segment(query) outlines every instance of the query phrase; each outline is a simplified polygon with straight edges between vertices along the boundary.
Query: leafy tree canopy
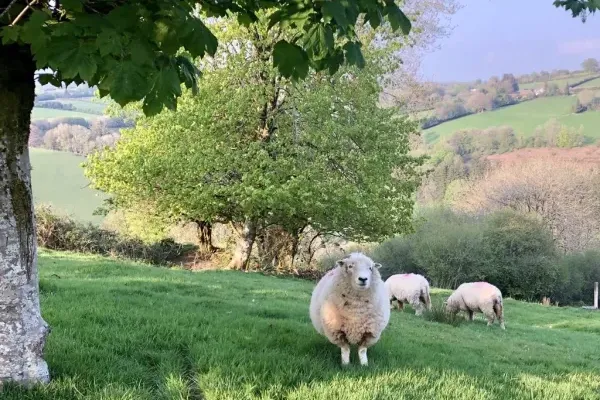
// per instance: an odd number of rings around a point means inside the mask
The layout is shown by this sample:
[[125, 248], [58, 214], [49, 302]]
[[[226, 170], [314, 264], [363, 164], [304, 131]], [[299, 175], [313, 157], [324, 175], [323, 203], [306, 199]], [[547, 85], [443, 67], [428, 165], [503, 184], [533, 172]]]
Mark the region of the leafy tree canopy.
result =
[[283, 76], [296, 79], [306, 78], [310, 67], [318, 71], [327, 70], [334, 72], [345, 62], [360, 66], [364, 63], [360, 44], [355, 27], [359, 19], [375, 28], [387, 20], [395, 31], [400, 29], [407, 35], [411, 28], [411, 22], [393, 0], [334, 0], [330, 1], [304, 0], [271, 1], [227, 0], [222, 1], [204, 0], [159, 1], [123, 0], [63, 0], [59, 1], [39, 1], [28, 3], [12, 1], [0, 13], [2, 45], [14, 43], [29, 45], [38, 69], [52, 69], [53, 73], [40, 75], [40, 82], [56, 85], [85, 82], [98, 87], [102, 96], [109, 94], [120, 105], [143, 100], [143, 111], [148, 115], [156, 114], [164, 108], [175, 109], [177, 99], [181, 94], [181, 83], [196, 91], [198, 71], [188, 57], [214, 56], [218, 46], [217, 38], [204, 22], [211, 17], [235, 16], [241, 24], [248, 25], [256, 21], [258, 11], [272, 9], [268, 28], [281, 27], [294, 29], [293, 35], [276, 43], [273, 49], [273, 63]]

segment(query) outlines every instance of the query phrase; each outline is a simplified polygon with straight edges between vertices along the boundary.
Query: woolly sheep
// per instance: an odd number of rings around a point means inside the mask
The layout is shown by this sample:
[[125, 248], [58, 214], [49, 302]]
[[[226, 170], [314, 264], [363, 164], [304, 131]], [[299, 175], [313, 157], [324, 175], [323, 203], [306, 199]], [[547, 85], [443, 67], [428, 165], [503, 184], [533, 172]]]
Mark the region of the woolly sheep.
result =
[[342, 366], [350, 363], [350, 345], [358, 345], [358, 353], [361, 365], [368, 365], [367, 349], [377, 343], [382, 332], [389, 322], [390, 314], [388, 295], [378, 269], [381, 266], [362, 253], [352, 253], [346, 258], [336, 262], [336, 267], [327, 273], [318, 283], [313, 291], [310, 306], [310, 316], [314, 327], [318, 333], [324, 335], [332, 343], [340, 347], [341, 352]]
[[446, 302], [446, 310], [455, 314], [460, 311], [466, 311], [468, 315], [469, 320], [473, 321], [473, 312], [481, 312], [488, 318], [488, 326], [491, 326], [496, 318], [498, 319], [501, 329], [505, 329], [504, 321], [502, 293], [495, 285], [485, 282], [462, 283], [451, 295]]
[[404, 303], [409, 303], [415, 311], [415, 315], [422, 315], [424, 309], [431, 310], [431, 301], [429, 291], [430, 286], [426, 278], [421, 275], [409, 273], [410, 274], [398, 274], [390, 276], [385, 282], [385, 286], [388, 292], [388, 296], [391, 308], [394, 300], [397, 301], [397, 306], [399, 310], [403, 310]]

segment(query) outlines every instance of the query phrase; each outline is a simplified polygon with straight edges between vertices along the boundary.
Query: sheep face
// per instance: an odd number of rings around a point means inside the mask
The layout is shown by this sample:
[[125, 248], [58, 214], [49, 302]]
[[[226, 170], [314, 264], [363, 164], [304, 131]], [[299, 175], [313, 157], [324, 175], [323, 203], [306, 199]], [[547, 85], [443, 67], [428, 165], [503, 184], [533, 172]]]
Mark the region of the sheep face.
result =
[[337, 266], [344, 268], [345, 272], [352, 283], [352, 286], [358, 290], [368, 290], [370, 287], [373, 280], [374, 273], [376, 273], [376, 269], [381, 265], [365, 257], [366, 258], [356, 259], [348, 258], [337, 261]]

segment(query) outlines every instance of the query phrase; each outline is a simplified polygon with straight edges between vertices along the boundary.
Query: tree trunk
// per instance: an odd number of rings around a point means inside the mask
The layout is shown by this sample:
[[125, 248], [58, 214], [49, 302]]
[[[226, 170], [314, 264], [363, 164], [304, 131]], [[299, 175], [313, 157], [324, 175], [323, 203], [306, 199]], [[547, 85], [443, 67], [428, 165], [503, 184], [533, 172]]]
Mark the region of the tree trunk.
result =
[[197, 229], [197, 233], [199, 244], [199, 252], [204, 255], [209, 255], [215, 252], [216, 250], [212, 243], [212, 224], [204, 221], [200, 221], [196, 221]]
[[35, 67], [29, 48], [16, 45], [5, 46], [0, 44], [0, 121], [0, 383], [11, 381], [27, 385], [49, 381], [48, 367], [43, 358], [43, 350], [49, 329], [42, 317], [40, 311], [36, 257], [36, 236], [32, 200], [28, 146], [30, 118], [35, 96], [34, 75]]
[[240, 237], [238, 239], [235, 251], [229, 264], [229, 268], [241, 270], [247, 270], [248, 263], [256, 237], [257, 230], [256, 227], [256, 222], [247, 220], [244, 224]]

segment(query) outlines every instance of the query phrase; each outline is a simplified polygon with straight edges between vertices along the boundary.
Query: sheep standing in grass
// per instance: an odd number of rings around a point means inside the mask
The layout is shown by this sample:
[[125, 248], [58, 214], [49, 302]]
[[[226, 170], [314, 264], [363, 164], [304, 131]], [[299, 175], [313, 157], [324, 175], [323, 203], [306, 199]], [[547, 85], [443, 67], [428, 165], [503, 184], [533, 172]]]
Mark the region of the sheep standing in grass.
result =
[[488, 326], [491, 326], [497, 317], [501, 328], [505, 330], [504, 320], [502, 292], [492, 284], [485, 282], [462, 283], [451, 295], [446, 302], [446, 310], [454, 314], [460, 311], [466, 311], [468, 315], [468, 319], [472, 322], [474, 312], [481, 312], [488, 318]]
[[359, 360], [362, 365], [368, 365], [367, 349], [378, 341], [382, 332], [389, 322], [390, 312], [388, 295], [378, 269], [380, 265], [375, 263], [368, 257], [361, 253], [352, 253], [346, 258], [336, 262], [337, 267], [330, 271], [319, 281], [312, 294], [310, 306], [310, 317], [317, 332], [327, 337], [329, 341], [341, 348], [342, 366], [350, 363], [350, 345], [358, 345]]
[[426, 278], [421, 275], [409, 273], [410, 274], [398, 274], [390, 276], [385, 282], [385, 286], [388, 292], [390, 306], [392, 306], [394, 300], [397, 301], [397, 306], [399, 310], [403, 310], [404, 303], [409, 303], [413, 308], [417, 316], [422, 315], [424, 309], [431, 310], [431, 301], [429, 292], [430, 286]]

